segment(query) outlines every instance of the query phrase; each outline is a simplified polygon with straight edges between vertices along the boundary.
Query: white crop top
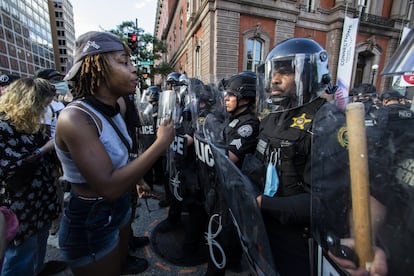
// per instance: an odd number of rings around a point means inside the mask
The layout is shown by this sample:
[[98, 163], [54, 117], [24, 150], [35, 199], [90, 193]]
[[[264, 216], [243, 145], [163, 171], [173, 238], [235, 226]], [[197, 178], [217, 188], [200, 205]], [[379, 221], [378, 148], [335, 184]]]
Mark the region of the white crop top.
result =
[[[113, 164], [114, 168], [119, 168], [127, 164], [128, 160], [128, 150], [115, 130], [103, 115], [89, 104], [79, 101], [75, 101], [79, 104], [86, 107], [96, 115], [100, 120], [102, 124], [102, 129], [100, 129], [99, 125], [92, 114], [87, 110], [79, 106], [74, 105], [70, 105], [64, 108], [75, 108], [81, 110], [89, 115], [94, 121], [98, 130], [100, 140], [104, 146]], [[69, 152], [66, 152], [58, 148], [55, 141], [55, 147], [56, 153], [61, 163], [63, 171], [63, 179], [73, 183], [85, 183], [87, 182], [78, 169]], [[126, 125], [122, 115], [119, 113], [111, 118], [127, 140], [130, 145], [133, 143], [127, 131]]]

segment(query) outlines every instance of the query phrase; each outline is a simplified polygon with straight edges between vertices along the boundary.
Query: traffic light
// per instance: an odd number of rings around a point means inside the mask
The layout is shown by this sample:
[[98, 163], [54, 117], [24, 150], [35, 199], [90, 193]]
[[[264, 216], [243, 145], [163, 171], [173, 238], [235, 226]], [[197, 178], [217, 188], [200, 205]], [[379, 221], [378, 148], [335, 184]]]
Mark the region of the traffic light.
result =
[[131, 50], [132, 54], [135, 54], [137, 52], [138, 48], [138, 37], [136, 33], [128, 33], [128, 46]]

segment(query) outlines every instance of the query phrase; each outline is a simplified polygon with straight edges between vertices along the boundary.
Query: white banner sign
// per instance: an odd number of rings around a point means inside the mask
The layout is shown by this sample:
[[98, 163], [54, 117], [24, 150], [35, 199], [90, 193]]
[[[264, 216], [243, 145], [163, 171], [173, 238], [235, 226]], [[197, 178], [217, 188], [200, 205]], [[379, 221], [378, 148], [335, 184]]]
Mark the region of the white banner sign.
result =
[[338, 89], [335, 95], [338, 107], [344, 109], [348, 102], [349, 88], [352, 76], [354, 59], [356, 39], [357, 31], [359, 22], [359, 18], [355, 18], [345, 17], [342, 36], [341, 45], [338, 63], [337, 74], [337, 83]]

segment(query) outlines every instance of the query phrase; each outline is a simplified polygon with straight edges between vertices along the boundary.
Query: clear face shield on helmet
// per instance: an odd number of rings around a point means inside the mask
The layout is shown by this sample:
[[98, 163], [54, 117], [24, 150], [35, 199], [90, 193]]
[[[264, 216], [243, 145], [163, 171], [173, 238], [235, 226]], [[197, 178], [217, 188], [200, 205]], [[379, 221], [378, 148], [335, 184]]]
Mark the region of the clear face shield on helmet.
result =
[[153, 117], [153, 108], [152, 104], [148, 102], [148, 99], [150, 92], [149, 90], [146, 90], [141, 96], [139, 92], [136, 93], [135, 102], [136, 107], [138, 111], [139, 119], [140, 119], [141, 125], [153, 125], [154, 122]]
[[312, 54], [299, 53], [287, 56], [269, 58], [265, 63], [258, 66], [257, 74], [258, 84], [257, 90], [258, 100], [258, 113], [260, 117], [265, 117], [268, 113], [280, 112], [299, 107], [316, 99], [324, 92], [330, 80], [328, 68], [328, 56], [326, 51], [322, 51]]
[[175, 91], [171, 90], [166, 90], [159, 94], [160, 95], [158, 104], [158, 108], [157, 127], [161, 124], [163, 120], [167, 119], [172, 118], [175, 125], [177, 122], [177, 113], [176, 109], [177, 105], [177, 99]]
[[192, 113], [192, 118], [196, 118], [193, 121], [195, 129], [201, 130], [204, 124], [205, 119], [209, 113], [216, 112], [221, 109], [217, 106], [222, 106], [223, 102], [222, 97], [218, 91], [216, 86], [212, 83], [208, 84], [197, 85], [194, 90], [194, 95], [192, 107], [191, 111]]

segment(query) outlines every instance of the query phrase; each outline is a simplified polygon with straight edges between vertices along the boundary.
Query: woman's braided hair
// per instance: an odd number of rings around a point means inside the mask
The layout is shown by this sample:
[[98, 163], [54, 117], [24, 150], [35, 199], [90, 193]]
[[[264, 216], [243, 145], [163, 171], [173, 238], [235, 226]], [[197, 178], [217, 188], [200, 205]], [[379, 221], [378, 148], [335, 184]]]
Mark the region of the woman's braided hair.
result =
[[108, 60], [106, 54], [102, 53], [91, 56], [86, 56], [83, 61], [81, 68], [75, 80], [72, 92], [74, 98], [79, 98], [83, 97], [87, 95], [93, 95], [100, 85], [102, 81], [106, 81], [106, 80], [110, 73], [110, 69]]
[[[74, 80], [72, 92], [74, 98], [81, 98], [88, 95], [93, 95], [96, 90], [98, 89], [102, 82], [106, 82], [110, 77], [110, 67], [108, 58], [107, 53], [101, 53], [96, 55], [86, 56], [84, 59], [80, 70]], [[124, 44], [124, 51], [130, 54], [129, 48]]]

